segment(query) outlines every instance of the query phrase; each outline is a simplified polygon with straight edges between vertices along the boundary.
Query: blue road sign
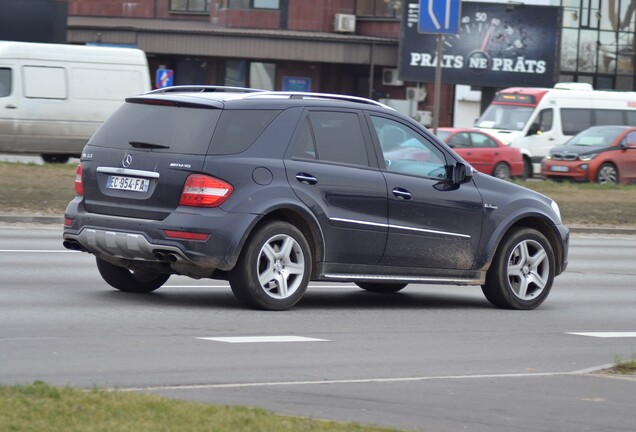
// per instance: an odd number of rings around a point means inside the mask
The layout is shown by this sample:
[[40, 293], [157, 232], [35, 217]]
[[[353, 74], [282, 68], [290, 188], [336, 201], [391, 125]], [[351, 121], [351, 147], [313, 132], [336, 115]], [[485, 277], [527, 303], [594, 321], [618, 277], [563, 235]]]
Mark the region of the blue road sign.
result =
[[174, 79], [174, 75], [173, 70], [160, 68], [156, 72], [156, 87], [159, 88], [169, 87], [173, 85]]
[[418, 32], [423, 33], [446, 34], [456, 34], [458, 30], [461, 0], [419, 0], [419, 11]]

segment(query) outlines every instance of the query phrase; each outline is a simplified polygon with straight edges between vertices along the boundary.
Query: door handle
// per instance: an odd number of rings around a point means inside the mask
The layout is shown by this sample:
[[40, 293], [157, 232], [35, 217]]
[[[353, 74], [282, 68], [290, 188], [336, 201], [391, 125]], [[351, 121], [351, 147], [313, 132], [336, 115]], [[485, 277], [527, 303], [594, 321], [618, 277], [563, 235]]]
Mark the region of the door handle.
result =
[[314, 185], [318, 183], [318, 179], [313, 176], [309, 174], [300, 172], [302, 173], [296, 173], [296, 179], [301, 183], [310, 185]]
[[10, 104], [8, 104], [4, 107], [7, 109], [16, 109], [17, 107], [17, 106]]
[[412, 197], [412, 192], [411, 194], [408, 190], [401, 188], [395, 188], [391, 191], [396, 198], [401, 199], [410, 200]]

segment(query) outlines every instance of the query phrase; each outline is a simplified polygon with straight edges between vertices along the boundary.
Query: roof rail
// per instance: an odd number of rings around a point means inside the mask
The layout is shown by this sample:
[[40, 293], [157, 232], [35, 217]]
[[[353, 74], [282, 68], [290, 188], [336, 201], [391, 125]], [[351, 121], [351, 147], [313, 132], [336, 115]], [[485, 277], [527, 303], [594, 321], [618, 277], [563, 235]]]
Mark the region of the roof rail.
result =
[[264, 90], [249, 88], [225, 86], [199, 85], [183, 85], [179, 86], [174, 86], [157, 89], [148, 92], [145, 94], [152, 94], [176, 92], [184, 92], [201, 93], [216, 92], [247, 93], [264, 92]]
[[265, 97], [280, 97], [292, 99], [322, 99], [361, 103], [395, 110], [393, 108], [381, 103], [370, 99], [354, 96], [335, 94], [322, 93], [300, 92], [270, 91], [260, 91], [260, 92], [243, 96], [242, 97], [243, 99]]

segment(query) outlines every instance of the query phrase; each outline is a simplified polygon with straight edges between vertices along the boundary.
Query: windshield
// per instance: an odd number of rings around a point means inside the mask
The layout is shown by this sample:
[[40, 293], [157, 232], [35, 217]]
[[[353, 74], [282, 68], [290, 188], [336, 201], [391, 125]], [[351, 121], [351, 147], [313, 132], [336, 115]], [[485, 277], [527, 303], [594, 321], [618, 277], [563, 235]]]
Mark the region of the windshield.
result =
[[567, 143], [568, 145], [583, 146], [593, 146], [606, 147], [611, 146], [617, 138], [625, 129], [620, 127], [593, 127], [578, 134]]
[[491, 104], [477, 121], [476, 126], [482, 128], [498, 129], [518, 131], [522, 130], [528, 121], [535, 108], [530, 107], [507, 105], [503, 105]]

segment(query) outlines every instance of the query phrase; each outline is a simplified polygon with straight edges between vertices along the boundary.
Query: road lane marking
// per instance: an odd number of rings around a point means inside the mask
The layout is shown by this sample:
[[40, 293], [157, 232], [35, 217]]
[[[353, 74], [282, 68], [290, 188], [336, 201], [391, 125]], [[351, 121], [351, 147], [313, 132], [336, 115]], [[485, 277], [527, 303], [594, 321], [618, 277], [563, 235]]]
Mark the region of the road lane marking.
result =
[[519, 373], [499, 374], [461, 375], [439, 376], [403, 377], [385, 378], [351, 379], [304, 381], [290, 381], [256, 382], [213, 384], [167, 385], [163, 386], [132, 387], [128, 388], [114, 388], [108, 389], [114, 391], [155, 391], [178, 390], [216, 389], [231, 388], [264, 387], [308, 385], [358, 384], [372, 383], [413, 382], [444, 380], [496, 379], [536, 377], [567, 376], [574, 376], [585, 375], [613, 366], [609, 364], [572, 372]]
[[254, 336], [232, 337], [197, 337], [197, 339], [229, 343], [262, 343], [285, 342], [313, 342], [328, 341], [330, 340], [288, 335], [283, 335], [279, 336]]
[[78, 253], [81, 251], [67, 250], [18, 250], [2, 249], [1, 248], [0, 253]]
[[567, 332], [567, 334], [577, 335], [584, 336], [602, 338], [636, 338], [636, 332]]

